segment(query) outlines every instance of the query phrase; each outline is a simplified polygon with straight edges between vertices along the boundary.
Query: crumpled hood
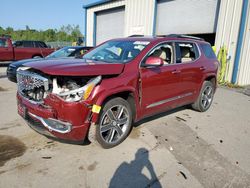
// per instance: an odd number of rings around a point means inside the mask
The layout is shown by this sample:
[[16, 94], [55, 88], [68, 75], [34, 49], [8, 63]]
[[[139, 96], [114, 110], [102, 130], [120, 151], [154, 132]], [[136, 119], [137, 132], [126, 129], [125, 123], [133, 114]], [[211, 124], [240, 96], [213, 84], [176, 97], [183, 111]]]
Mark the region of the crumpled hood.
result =
[[85, 76], [104, 75], [113, 75], [122, 73], [124, 66], [124, 64], [112, 63], [107, 63], [99, 61], [95, 61], [83, 59], [59, 59], [55, 60], [43, 60], [35, 62], [29, 62], [24, 64], [24, 66], [30, 67], [41, 71], [44, 73], [51, 75], [70, 76]]

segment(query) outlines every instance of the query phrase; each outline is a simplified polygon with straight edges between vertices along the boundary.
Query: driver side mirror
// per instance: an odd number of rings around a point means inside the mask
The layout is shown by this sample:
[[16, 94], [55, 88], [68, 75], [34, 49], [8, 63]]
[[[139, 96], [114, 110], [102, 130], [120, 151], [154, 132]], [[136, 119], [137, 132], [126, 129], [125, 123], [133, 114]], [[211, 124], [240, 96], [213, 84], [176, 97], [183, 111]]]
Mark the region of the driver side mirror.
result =
[[162, 66], [164, 63], [163, 59], [162, 59], [158, 57], [148, 57], [145, 62], [144, 67], [149, 67]]

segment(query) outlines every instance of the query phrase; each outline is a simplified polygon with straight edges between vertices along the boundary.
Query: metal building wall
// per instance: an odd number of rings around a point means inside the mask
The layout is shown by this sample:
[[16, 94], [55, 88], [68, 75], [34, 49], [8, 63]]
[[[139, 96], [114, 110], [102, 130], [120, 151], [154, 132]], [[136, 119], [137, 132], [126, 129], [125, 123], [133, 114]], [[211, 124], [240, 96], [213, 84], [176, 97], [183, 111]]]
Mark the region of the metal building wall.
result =
[[233, 68], [235, 59], [237, 43], [238, 39], [239, 28], [240, 24], [242, 7], [243, 0], [222, 0], [221, 2], [219, 15], [217, 28], [216, 35], [215, 45], [217, 49], [217, 53], [219, 51], [220, 47], [225, 46], [227, 47], [228, 51], [228, 56], [230, 60], [229, 61], [226, 74], [226, 81], [231, 82], [233, 72]]
[[154, 16], [155, 4], [156, 6], [155, 0], [126, 0], [126, 5], [125, 12], [126, 10], [125, 19], [125, 24], [126, 22], [125, 31], [125, 36], [134, 35], [134, 34], [147, 35], [152, 35], [153, 33]]
[[241, 53], [241, 57], [240, 62], [238, 75], [237, 84], [242, 85], [250, 85], [250, 0], [248, 3], [248, 12], [247, 16], [245, 32], [243, 42]]
[[[98, 5], [87, 9], [87, 16], [86, 33], [86, 37], [87, 35], [86, 41], [86, 45], [89, 46], [93, 46], [94, 44], [94, 39], [95, 31], [94, 33], [95, 27], [95, 12], [96, 12], [109, 9], [118, 7], [126, 5], [125, 4], [125, 0], [117, 0], [115, 1], [111, 1], [107, 3]], [[125, 16], [126, 18], [126, 15]]]

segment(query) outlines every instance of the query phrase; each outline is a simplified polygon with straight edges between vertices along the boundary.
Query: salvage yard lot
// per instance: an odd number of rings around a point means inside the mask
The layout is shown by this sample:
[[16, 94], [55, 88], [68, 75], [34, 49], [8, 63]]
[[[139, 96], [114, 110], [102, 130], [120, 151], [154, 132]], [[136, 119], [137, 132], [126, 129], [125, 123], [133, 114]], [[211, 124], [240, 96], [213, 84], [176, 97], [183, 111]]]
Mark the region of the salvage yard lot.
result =
[[204, 113], [195, 112], [187, 108], [182, 108], [145, 119], [137, 124], [128, 138], [120, 145], [107, 151], [93, 144], [74, 145], [51, 140], [34, 132], [26, 124], [16, 113], [16, 85], [10, 82], [5, 78], [0, 78], [0, 187], [48, 187], [220, 187], [250, 187], [250, 115], [250, 97], [232, 90], [219, 88], [216, 93], [214, 102], [210, 110]]

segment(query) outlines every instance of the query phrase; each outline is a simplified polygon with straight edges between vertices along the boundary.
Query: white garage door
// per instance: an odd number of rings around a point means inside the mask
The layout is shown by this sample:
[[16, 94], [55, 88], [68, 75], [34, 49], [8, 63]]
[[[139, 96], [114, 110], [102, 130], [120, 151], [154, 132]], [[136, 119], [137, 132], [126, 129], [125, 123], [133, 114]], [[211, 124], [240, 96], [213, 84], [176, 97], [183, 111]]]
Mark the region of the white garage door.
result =
[[114, 9], [98, 12], [96, 16], [96, 43], [97, 45], [105, 41], [113, 38], [122, 37], [124, 36], [124, 15], [125, 11], [124, 7], [120, 8]]
[[190, 34], [215, 33], [216, 29], [217, 21], [217, 6], [219, 6], [218, 0], [159, 0], [157, 6], [156, 30], [156, 35], [162, 35], [174, 33], [177, 34]]

